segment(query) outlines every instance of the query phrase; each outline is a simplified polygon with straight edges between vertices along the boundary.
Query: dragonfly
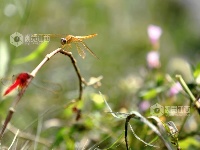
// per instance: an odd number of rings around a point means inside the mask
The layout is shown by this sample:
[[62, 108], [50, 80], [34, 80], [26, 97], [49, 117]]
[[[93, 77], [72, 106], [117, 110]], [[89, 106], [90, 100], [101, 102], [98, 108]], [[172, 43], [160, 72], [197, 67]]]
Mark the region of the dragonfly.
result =
[[13, 84], [10, 85], [6, 90], [3, 95], [4, 96], [5, 96], [18, 87], [21, 89], [23, 89], [27, 84], [28, 80], [31, 76], [27, 73], [20, 73], [16, 78]]
[[[99, 59], [95, 53], [88, 47], [84, 41], [84, 40], [92, 38], [98, 35], [96, 34], [89, 34], [91, 35], [82, 36], [66, 35], [63, 39], [62, 37], [60, 41], [61, 43], [61, 47], [64, 48], [71, 48], [71, 44], [73, 43], [75, 44], [79, 55], [84, 59], [86, 55], [85, 50], [86, 50], [93, 56], [98, 59]], [[42, 36], [47, 37], [47, 36], [50, 37], [60, 37], [63, 35], [59, 34], [33, 34], [32, 37]]]
[[[17, 75], [13, 75], [12, 79], [6, 78], [2, 78], [0, 79], [1, 83], [1, 85], [7, 86], [9, 83], [9, 85], [6, 89], [3, 94], [3, 96], [5, 96], [9, 94], [16, 89], [20, 90], [19, 91], [19, 92], [24, 88], [26, 87], [27, 83], [31, 76], [29, 73], [23, 72]], [[31, 85], [33, 85], [40, 89], [40, 92], [42, 88], [43, 89], [49, 92], [54, 94], [52, 95], [55, 95], [59, 93], [61, 91], [62, 87], [58, 84], [47, 81], [38, 81], [40, 83], [34, 84], [36, 83], [31, 83]], [[44, 87], [48, 86], [48, 88], [46, 88]], [[43, 93], [45, 92], [42, 89]], [[11, 84], [11, 80], [13, 81]], [[37, 80], [35, 81], [37, 82]], [[41, 85], [42, 83], [42, 87]], [[46, 86], [43, 86], [44, 85]]]

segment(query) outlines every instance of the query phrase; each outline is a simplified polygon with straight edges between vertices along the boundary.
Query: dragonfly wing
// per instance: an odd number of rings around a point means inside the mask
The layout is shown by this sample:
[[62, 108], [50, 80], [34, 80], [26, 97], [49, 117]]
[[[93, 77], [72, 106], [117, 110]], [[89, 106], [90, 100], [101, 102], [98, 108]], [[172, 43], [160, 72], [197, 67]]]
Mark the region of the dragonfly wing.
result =
[[79, 44], [80, 43], [76, 43], [77, 50], [79, 55], [84, 59], [86, 55], [83, 49], [82, 50]]
[[[6, 78], [1, 78], [0, 81], [2, 86], [4, 86], [8, 85], [12, 83], [11, 80], [12, 79]], [[13, 83], [14, 83], [14, 82], [13, 81]]]
[[56, 96], [56, 97], [60, 95], [62, 91], [62, 87], [59, 83], [51, 82], [52, 81], [38, 80], [38, 79], [34, 81], [34, 84], [32, 81], [32, 85], [35, 86], [38, 91], [38, 93], [42, 93], [40, 94], [47, 96], [45, 95], [52, 96]]
[[89, 49], [89, 48], [83, 41], [81, 42], [85, 49], [89, 51], [92, 55], [98, 59], [99, 59], [93, 51]]

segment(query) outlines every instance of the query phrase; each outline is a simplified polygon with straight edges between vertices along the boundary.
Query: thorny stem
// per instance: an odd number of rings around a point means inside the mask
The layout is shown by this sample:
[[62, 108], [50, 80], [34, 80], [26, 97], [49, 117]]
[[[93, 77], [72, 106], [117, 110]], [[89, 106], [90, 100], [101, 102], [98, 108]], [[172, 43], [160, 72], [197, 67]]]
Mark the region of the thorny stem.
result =
[[200, 115], [200, 104], [196, 99], [188, 87], [181, 75], [176, 75], [176, 77], [179, 82], [185, 91], [189, 96], [191, 100], [194, 104], [195, 105], [198, 112]]
[[17, 104], [21, 99], [24, 93], [33, 79], [36, 75], [37, 73], [41, 68], [51, 57], [60, 52], [60, 53], [69, 56], [71, 60], [76, 72], [79, 79], [79, 96], [77, 100], [73, 101], [74, 102], [75, 102], [82, 99], [82, 95], [83, 89], [82, 84], [83, 82], [86, 86], [87, 84], [83, 77], [80, 74], [78, 67], [77, 67], [75, 58], [73, 57], [71, 52], [68, 52], [61, 49], [63, 48], [58, 48], [52, 52], [46, 55], [46, 56], [38, 66], [30, 73], [30, 77], [27, 82], [26, 86], [22, 88], [23, 89], [19, 92], [12, 105], [10, 108], [5, 121], [4, 122], [3, 126], [0, 133], [0, 144], [2, 139], [2, 138], [6, 128], [12, 117], [15, 111], [15, 106], [16, 108]]

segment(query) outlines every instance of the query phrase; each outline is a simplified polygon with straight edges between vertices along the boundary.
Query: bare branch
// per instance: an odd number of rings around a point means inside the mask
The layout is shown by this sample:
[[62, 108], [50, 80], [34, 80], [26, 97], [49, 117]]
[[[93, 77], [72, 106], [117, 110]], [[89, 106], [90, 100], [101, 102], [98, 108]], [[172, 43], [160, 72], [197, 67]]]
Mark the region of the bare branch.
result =
[[[79, 80], [79, 95], [77, 99], [71, 100], [71, 102], [67, 105], [70, 105], [77, 102], [82, 99], [83, 87], [85, 85], [92, 85], [89, 83], [87, 83], [81, 75], [76, 63], [76, 61], [71, 52], [65, 51], [61, 48], [58, 48], [45, 56], [45, 57], [41, 62], [29, 75], [30, 75], [29, 79], [28, 79], [26, 84], [18, 94], [15, 99], [11, 107], [10, 108], [5, 121], [4, 122], [3, 126], [0, 133], [0, 143], [6, 128], [12, 117], [15, 111], [15, 108], [25, 92], [29, 85], [36, 75], [37, 73], [48, 60], [56, 54], [59, 53], [63, 54], [69, 57], [70, 58], [77, 75]], [[93, 83], [94, 84], [100, 81], [103, 78], [100, 78]]]
[[83, 77], [82, 79], [82, 77], [76, 63], [76, 61], [71, 52], [63, 51], [65, 50], [60, 50], [60, 54], [61, 53], [68, 56], [68, 58], [69, 56], [74, 67], [79, 80], [79, 96], [77, 100], [81, 100], [82, 99], [82, 95], [83, 89], [82, 83], [86, 83], [84, 79]]
[[5, 130], [12, 117], [15, 110], [15, 108], [17, 104], [21, 99], [26, 90], [33, 79], [36, 75], [36, 74], [45, 63], [53, 56], [61, 50], [61, 48], [59, 48], [55, 50], [49, 54], [47, 54], [45, 58], [42, 61], [30, 74], [30, 78], [28, 79], [26, 84], [22, 89], [17, 95], [13, 103], [11, 108], [10, 108], [5, 121], [3, 126], [1, 130], [0, 137], [0, 142], [2, 138]]
[[41, 62], [30, 74], [30, 78], [28, 79], [26, 84], [18, 94], [15, 99], [13, 103], [11, 108], [10, 108], [5, 121], [4, 122], [3, 126], [0, 133], [0, 142], [2, 138], [6, 128], [11, 119], [13, 115], [18, 102], [20, 101], [23, 95], [31, 82], [36, 75], [37, 73], [46, 62], [52, 57], [56, 54], [60, 52], [60, 53], [69, 56], [71, 60], [76, 72], [79, 79], [79, 95], [78, 100], [80, 100], [82, 99], [82, 95], [83, 89], [82, 82], [86, 84], [85, 80], [82, 77], [78, 68], [76, 64], [76, 61], [74, 57], [73, 57], [71, 52], [69, 52], [65, 51], [60, 48], [59, 48], [46, 55], [44, 59]]

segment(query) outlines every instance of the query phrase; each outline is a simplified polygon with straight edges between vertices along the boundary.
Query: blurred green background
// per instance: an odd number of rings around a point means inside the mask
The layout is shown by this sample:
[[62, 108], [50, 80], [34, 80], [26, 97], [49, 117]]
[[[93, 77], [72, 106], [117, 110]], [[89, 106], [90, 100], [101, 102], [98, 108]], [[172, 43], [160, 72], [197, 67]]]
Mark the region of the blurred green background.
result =
[[[9, 1], [1, 0], [0, 9], [0, 69], [0, 78], [10, 77], [14, 74], [25, 71], [31, 72], [41, 61], [46, 55], [60, 46], [60, 39], [52, 39], [47, 48], [32, 61], [27, 62], [20, 64], [16, 64], [15, 60], [26, 56], [33, 52], [39, 45], [27, 45], [23, 44], [17, 48], [10, 43], [10, 35], [18, 31], [21, 35], [32, 34], [61, 34], [84, 35], [96, 33], [99, 35], [85, 41], [89, 48], [101, 59], [97, 60], [87, 52], [86, 58], [82, 59], [78, 54], [74, 45], [72, 45], [72, 52], [75, 57], [82, 76], [87, 80], [91, 77], [103, 76], [102, 85], [100, 88], [87, 87], [84, 91], [83, 102], [82, 106], [83, 118], [78, 125], [86, 123], [90, 130], [78, 133], [80, 129], [75, 128], [72, 135], [78, 141], [87, 138], [93, 140], [93, 144], [97, 143], [104, 139], [107, 135], [111, 136], [108, 143], [103, 144], [104, 148], [117, 140], [123, 132], [124, 125], [121, 121], [119, 130], [113, 129], [115, 120], [109, 114], [105, 113], [105, 105], [101, 102], [92, 101], [100, 90], [105, 96], [115, 112], [124, 109], [128, 111], [134, 110], [138, 110], [139, 99], [135, 94], [138, 89], [146, 83], [142, 78], [147, 73], [146, 64], [146, 55], [152, 48], [148, 38], [147, 31], [148, 25], [153, 24], [160, 26], [163, 31], [160, 42], [161, 72], [174, 74], [176, 70], [170, 62], [177, 59], [190, 64], [195, 65], [199, 61], [200, 37], [200, 15], [199, 17], [200, 4], [198, 0], [169, 0], [165, 1], [155, 0], [148, 1], [120, 0], [111, 0], [107, 1], [97, 0], [69, 0], [49, 1], [45, 0], [41, 1], [37, 0], [19, 1], [13, 0]], [[41, 119], [43, 123], [54, 118], [59, 118], [62, 122], [60, 126], [72, 128], [76, 123], [74, 120], [75, 115], [64, 110], [63, 106], [72, 99], [77, 97], [78, 93], [78, 80], [70, 60], [59, 53], [49, 61], [38, 73], [33, 82], [48, 81], [54, 82], [49, 87], [57, 90], [58, 94], [53, 94], [49, 92], [31, 85], [18, 105], [11, 123], [21, 130], [36, 135], [38, 124], [37, 118]], [[8, 109], [12, 102], [14, 94], [5, 98], [1, 97], [0, 108], [0, 121], [4, 120]], [[51, 129], [43, 129], [41, 136], [54, 141], [56, 134], [61, 130], [57, 126]], [[8, 146], [14, 136], [8, 132], [5, 135], [5, 139], [3, 144]], [[123, 141], [120, 147], [125, 148]], [[2, 85], [1, 90], [6, 89]]]

